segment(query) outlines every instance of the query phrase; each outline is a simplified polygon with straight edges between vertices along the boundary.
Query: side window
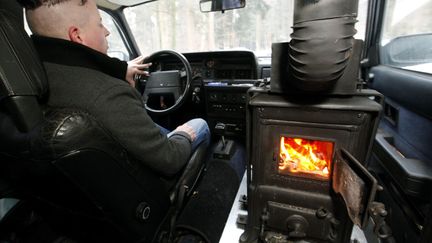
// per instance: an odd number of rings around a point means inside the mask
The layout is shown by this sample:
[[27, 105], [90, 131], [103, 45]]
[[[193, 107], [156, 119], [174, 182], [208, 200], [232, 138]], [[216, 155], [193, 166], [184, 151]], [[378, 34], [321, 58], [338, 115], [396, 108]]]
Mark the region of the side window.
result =
[[366, 0], [359, 0], [358, 7], [358, 14], [357, 18], [358, 22], [356, 23], [355, 27], [357, 31], [356, 36], [355, 34], [354, 38], [364, 40], [365, 38], [366, 24], [367, 18], [368, 2], [370, 1]]
[[415, 4], [409, 0], [388, 0], [384, 15], [383, 31], [381, 37], [381, 46], [380, 53], [382, 63], [388, 65], [405, 69], [428, 73], [432, 73], [432, 24], [432, 1], [428, 0], [416, 0]]
[[102, 10], [100, 10], [99, 9], [102, 20], [103, 23], [110, 33], [110, 34], [107, 39], [108, 39], [108, 46], [109, 44], [108, 54], [109, 56], [118, 58], [122, 60], [127, 61], [130, 59], [128, 51], [122, 38], [119, 30], [113, 19], [109, 14]]

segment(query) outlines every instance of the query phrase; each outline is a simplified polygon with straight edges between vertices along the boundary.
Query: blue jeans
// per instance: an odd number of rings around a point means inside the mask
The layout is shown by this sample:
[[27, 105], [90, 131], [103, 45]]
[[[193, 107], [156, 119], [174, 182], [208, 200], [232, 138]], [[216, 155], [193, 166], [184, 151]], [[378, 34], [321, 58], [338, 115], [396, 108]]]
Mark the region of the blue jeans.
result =
[[[197, 118], [190, 120], [184, 124], [187, 124], [193, 128], [196, 134], [196, 138], [195, 139], [192, 143], [192, 152], [194, 152], [198, 146], [202, 143], [206, 143], [208, 145], [210, 142], [210, 131], [208, 125], [205, 120], [204, 120], [200, 118]], [[166, 135], [169, 137], [173, 134], [173, 130], [172, 132], [165, 128], [158, 125], [160, 127], [161, 133], [161, 134]]]

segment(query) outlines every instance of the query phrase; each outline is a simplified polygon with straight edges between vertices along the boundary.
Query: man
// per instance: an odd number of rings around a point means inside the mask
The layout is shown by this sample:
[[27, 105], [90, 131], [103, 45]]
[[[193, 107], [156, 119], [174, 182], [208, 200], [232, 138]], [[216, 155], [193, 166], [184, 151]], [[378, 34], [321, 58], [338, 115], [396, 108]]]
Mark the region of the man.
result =
[[[49, 88], [48, 105], [54, 107], [74, 107], [85, 111], [92, 115], [133, 158], [141, 162], [161, 175], [173, 176], [183, 168], [190, 156], [192, 151], [201, 143], [209, 143], [209, 130], [205, 121], [201, 119], [195, 119], [177, 128], [167, 136], [161, 130], [151, 119], [145, 111], [140, 94], [126, 82], [118, 80], [125, 77], [125, 67], [119, 65], [119, 61], [114, 60], [106, 55], [108, 48], [106, 37], [110, 34], [102, 23], [100, 15], [94, 0], [18, 0], [26, 9], [26, 15], [29, 26], [33, 33], [32, 39], [43, 61], [48, 76]], [[144, 66], [135, 66], [139, 69]]]

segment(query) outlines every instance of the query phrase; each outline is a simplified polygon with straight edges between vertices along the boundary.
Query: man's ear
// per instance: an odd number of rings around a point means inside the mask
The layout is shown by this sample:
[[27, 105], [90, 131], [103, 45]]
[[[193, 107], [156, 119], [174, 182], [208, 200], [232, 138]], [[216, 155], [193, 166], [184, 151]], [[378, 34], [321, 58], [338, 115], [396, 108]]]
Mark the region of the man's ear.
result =
[[71, 26], [68, 31], [68, 34], [70, 41], [82, 44], [83, 42], [83, 40], [80, 34], [80, 32], [79, 28], [75, 26]]

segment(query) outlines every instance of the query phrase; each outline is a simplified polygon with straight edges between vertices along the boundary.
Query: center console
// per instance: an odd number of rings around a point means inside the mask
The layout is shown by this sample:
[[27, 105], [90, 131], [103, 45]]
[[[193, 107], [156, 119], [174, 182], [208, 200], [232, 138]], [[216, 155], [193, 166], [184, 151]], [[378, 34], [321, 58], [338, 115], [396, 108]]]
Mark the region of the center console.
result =
[[234, 80], [226, 81], [204, 80], [204, 89], [206, 100], [207, 120], [210, 128], [213, 129], [217, 123], [223, 123], [226, 125], [225, 132], [226, 136], [244, 137], [246, 133], [246, 110], [247, 90], [253, 86], [254, 80], [249, 79], [247, 80]]

